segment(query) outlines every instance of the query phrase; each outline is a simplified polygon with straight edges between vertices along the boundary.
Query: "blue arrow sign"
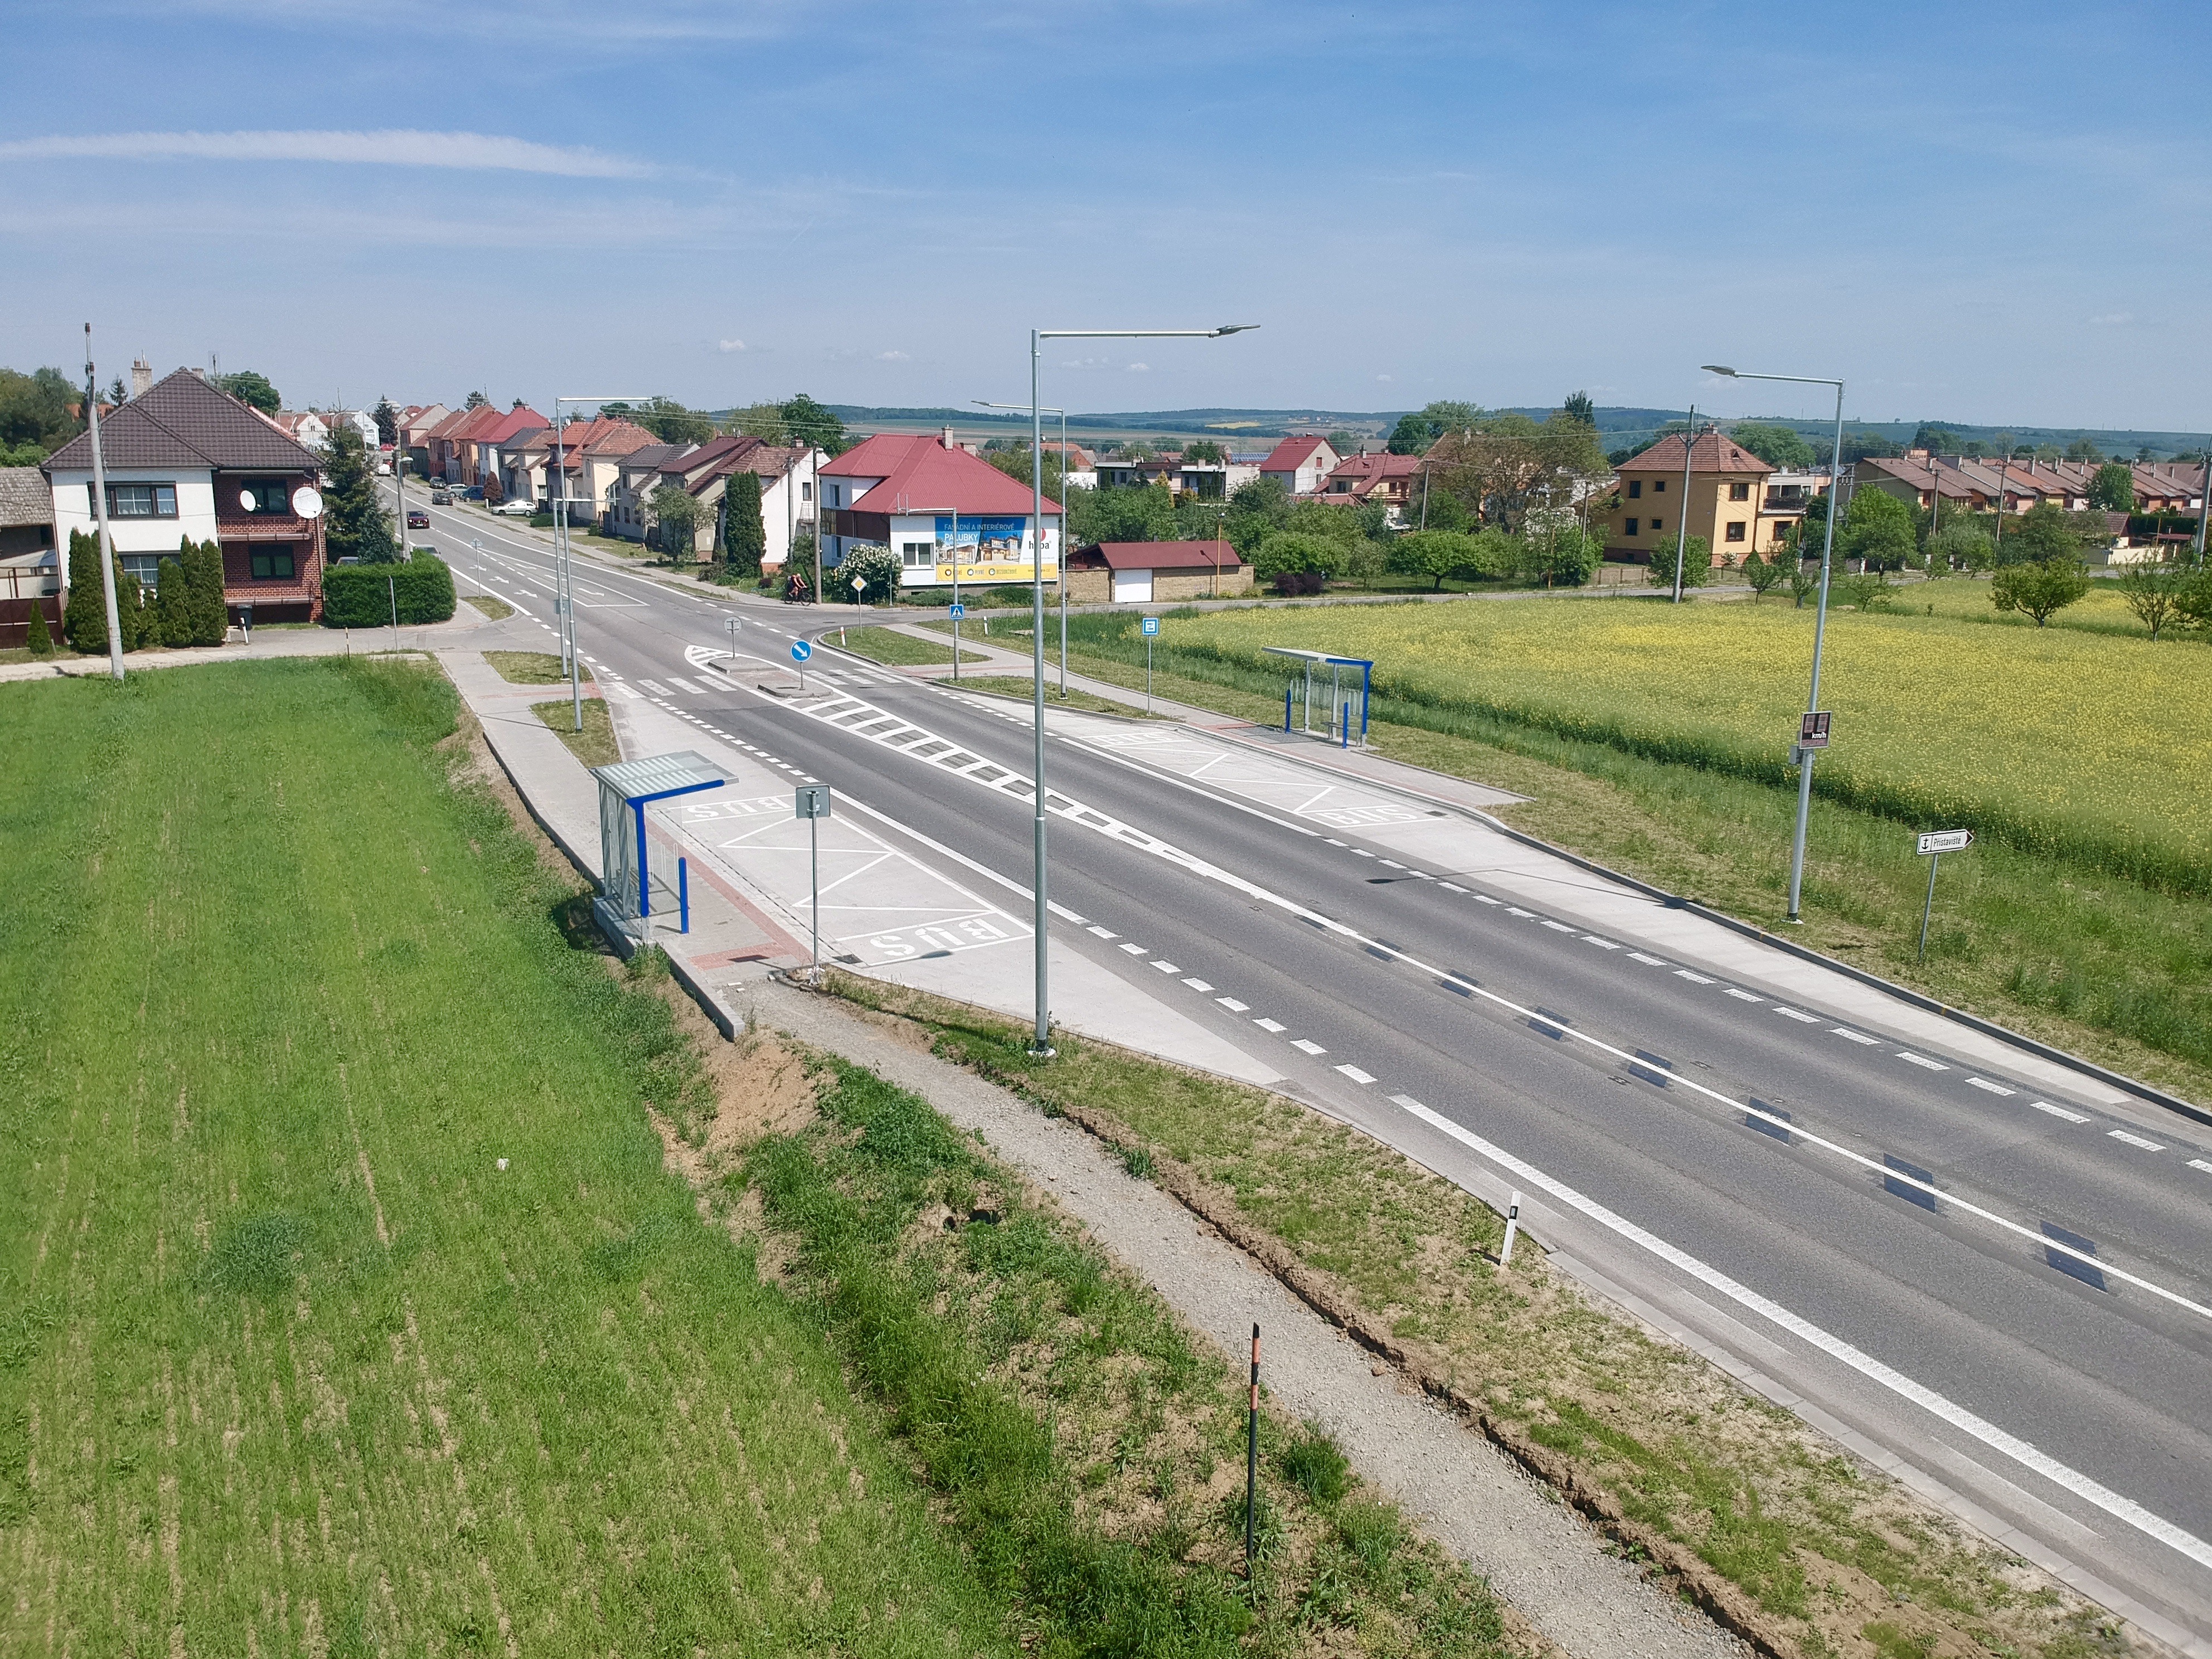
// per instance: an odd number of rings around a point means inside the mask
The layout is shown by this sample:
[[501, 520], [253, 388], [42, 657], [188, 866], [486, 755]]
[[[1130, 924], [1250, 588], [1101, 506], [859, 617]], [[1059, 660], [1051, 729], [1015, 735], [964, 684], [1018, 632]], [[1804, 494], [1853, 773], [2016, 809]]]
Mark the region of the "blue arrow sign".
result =
[[949, 607], [949, 614], [951, 619], [956, 620], [964, 619], [966, 613], [964, 604], [955, 602]]
[[791, 648], [791, 655], [795, 662], [804, 663], [811, 658], [812, 648], [809, 642], [802, 639], [793, 641]]
[[1142, 619], [1141, 634], [1146, 636], [1157, 636], [1160, 632], [1160, 619], [1154, 616], [1146, 615]]

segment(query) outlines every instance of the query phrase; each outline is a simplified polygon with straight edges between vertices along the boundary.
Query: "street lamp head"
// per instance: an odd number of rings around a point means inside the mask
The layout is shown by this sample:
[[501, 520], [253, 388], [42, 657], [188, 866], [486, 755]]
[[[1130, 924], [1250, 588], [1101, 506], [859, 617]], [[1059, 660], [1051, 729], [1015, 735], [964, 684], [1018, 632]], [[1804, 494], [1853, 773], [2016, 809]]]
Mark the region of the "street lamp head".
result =
[[1707, 364], [1701, 367], [1706, 372], [1729, 378], [1735, 378], [1738, 372], [1730, 367]]
[[1212, 331], [1211, 337], [1218, 337], [1243, 331], [1248, 331], [1259, 328], [1260, 325], [1235, 325], [1219, 326]]

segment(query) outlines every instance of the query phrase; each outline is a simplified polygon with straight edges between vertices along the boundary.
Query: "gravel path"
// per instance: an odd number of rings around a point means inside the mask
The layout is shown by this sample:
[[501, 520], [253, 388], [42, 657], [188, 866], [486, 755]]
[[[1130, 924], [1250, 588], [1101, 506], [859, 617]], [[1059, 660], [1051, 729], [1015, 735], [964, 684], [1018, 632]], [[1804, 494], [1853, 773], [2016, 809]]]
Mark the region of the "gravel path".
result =
[[1008, 1091], [903, 1044], [841, 1003], [772, 982], [747, 988], [758, 1021], [870, 1069], [924, 1097], [960, 1128], [981, 1130], [997, 1155], [1050, 1194], [1118, 1259], [1153, 1285], [1187, 1322], [1242, 1362], [1254, 1321], [1263, 1327], [1263, 1376], [1272, 1395], [1294, 1415], [1319, 1422], [1336, 1439], [1358, 1472], [1477, 1571], [1543, 1634], [1578, 1659], [1743, 1659], [1748, 1650], [1695, 1611], [1662, 1594], [1604, 1547], [1600, 1534], [1486, 1442], [1375, 1360], [1164, 1191], [1129, 1176], [1095, 1139], [1065, 1121], [1046, 1118]]

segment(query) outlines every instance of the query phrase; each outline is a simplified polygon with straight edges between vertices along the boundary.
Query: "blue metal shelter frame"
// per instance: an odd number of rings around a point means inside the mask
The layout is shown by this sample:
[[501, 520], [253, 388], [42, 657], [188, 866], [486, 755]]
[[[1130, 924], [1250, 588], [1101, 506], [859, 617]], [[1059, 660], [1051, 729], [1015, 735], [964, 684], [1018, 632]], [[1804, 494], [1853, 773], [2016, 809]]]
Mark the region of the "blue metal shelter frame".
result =
[[655, 802], [720, 787], [728, 781], [725, 774], [695, 751], [678, 752], [641, 758], [591, 769], [599, 789], [603, 890], [624, 921], [643, 921], [651, 915], [645, 808]]
[[1312, 735], [1311, 705], [1320, 671], [1328, 671], [1328, 706], [1323, 733], [1347, 747], [1352, 743], [1352, 725], [1343, 682], [1346, 670], [1358, 669], [1357, 740], [1364, 748], [1368, 737], [1373, 661], [1308, 649], [1264, 646], [1263, 653], [1288, 659], [1303, 667], [1303, 678], [1285, 689], [1285, 732], [1293, 731], [1293, 702], [1297, 702], [1304, 714], [1303, 731]]

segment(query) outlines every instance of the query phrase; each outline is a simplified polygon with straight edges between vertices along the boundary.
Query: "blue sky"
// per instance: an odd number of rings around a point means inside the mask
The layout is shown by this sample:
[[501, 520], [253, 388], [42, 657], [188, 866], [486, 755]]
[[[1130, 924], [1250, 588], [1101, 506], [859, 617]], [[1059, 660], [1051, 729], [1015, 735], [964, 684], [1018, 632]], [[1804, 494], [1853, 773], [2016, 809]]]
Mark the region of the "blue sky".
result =
[[296, 0], [82, 0], [11, 10], [0, 95], [0, 363], [76, 365], [81, 324], [94, 324], [103, 379], [131, 359], [261, 368], [295, 403], [641, 392], [717, 405], [805, 390], [828, 401], [902, 404], [1025, 398], [1028, 326], [1264, 325], [1231, 340], [1073, 343], [1047, 349], [1046, 399], [1098, 410], [1214, 404], [1388, 409], [1453, 396], [1492, 404], [1553, 402], [1579, 386], [1602, 402], [1817, 414], [1824, 397], [1713, 382], [1700, 362], [1848, 377], [1854, 416], [2195, 428], [2211, 424], [2203, 280], [2212, 230], [2203, 79], [2212, 31], [2204, 7], [1583, 5], [1182, 3], [842, 5], [660, 0], [349, 7]]

